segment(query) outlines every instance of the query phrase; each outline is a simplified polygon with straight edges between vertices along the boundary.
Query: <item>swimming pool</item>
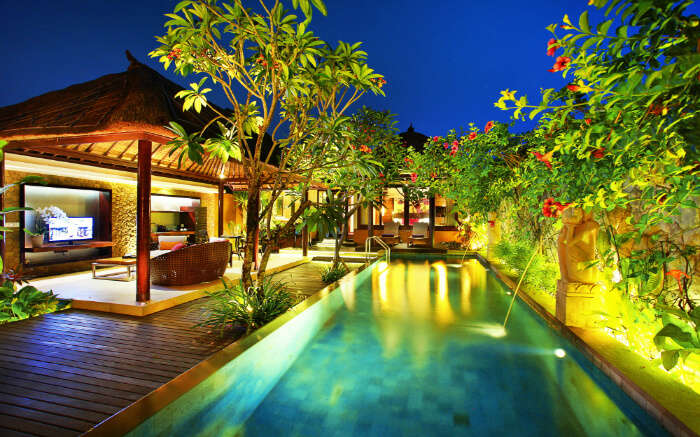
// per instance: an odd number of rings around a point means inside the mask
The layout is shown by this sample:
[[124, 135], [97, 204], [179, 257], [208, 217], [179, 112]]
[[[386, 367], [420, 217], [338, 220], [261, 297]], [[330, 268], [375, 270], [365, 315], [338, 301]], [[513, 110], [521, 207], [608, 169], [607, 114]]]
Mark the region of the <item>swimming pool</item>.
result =
[[[264, 391], [243, 419], [232, 412], [231, 390], [253, 390], [244, 386], [234, 386], [215, 404], [197, 406], [188, 401], [189, 408], [202, 408], [190, 420], [167, 432], [174, 435], [311, 436], [354, 436], [431, 435], [606, 436], [667, 435], [663, 429], [525, 304], [516, 300], [506, 331], [501, 327], [512, 295], [474, 259], [463, 262], [437, 259], [395, 259], [390, 263], [378, 262], [331, 294], [340, 303], [290, 365]], [[282, 340], [278, 344], [279, 357], [271, 350], [267, 359], [281, 359], [285, 352]], [[245, 380], [258, 378], [254, 365]]]

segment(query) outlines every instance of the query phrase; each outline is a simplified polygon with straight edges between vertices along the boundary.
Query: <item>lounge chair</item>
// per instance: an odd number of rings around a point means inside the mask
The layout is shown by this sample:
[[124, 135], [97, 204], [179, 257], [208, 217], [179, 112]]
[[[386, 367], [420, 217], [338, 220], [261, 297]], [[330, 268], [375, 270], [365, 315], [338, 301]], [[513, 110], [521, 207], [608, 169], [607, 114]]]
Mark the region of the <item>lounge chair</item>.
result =
[[231, 255], [231, 244], [227, 241], [219, 241], [210, 243], [196, 244], [162, 254], [151, 259], [150, 265], [151, 284], [164, 285], [189, 285], [216, 280], [224, 274]]
[[408, 246], [410, 247], [418, 243], [426, 246], [430, 244], [430, 238], [428, 230], [428, 224], [419, 222], [413, 224], [412, 230], [412, 234], [408, 237]]
[[399, 231], [399, 223], [395, 222], [396, 221], [392, 221], [384, 224], [384, 230], [380, 237], [386, 244], [391, 245], [395, 245], [401, 242]]

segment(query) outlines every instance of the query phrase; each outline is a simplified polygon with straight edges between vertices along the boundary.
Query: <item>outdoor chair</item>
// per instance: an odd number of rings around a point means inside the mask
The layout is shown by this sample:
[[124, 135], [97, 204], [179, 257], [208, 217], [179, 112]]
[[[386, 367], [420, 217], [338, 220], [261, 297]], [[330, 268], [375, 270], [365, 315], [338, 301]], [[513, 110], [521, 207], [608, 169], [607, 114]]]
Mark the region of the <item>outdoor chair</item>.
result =
[[399, 223], [392, 220], [392, 221], [384, 224], [384, 230], [380, 237], [386, 244], [391, 245], [395, 245], [401, 243], [401, 240], [399, 232]]
[[151, 259], [150, 267], [151, 284], [162, 285], [189, 285], [216, 280], [225, 273], [231, 254], [231, 244], [228, 240], [210, 243], [196, 244], [162, 254]]
[[408, 246], [410, 247], [418, 243], [422, 245], [429, 245], [430, 240], [428, 232], [428, 224], [419, 222], [413, 224], [412, 232], [408, 239]]

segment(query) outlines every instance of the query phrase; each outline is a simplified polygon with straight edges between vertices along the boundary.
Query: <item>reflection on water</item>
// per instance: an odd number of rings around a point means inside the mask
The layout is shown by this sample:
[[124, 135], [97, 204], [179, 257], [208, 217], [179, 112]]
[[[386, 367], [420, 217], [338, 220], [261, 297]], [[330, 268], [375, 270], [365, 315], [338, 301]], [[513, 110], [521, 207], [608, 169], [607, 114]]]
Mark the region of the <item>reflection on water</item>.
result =
[[[345, 306], [306, 349], [246, 423], [245, 436], [292, 435], [316, 436], [335, 435], [434, 435], [631, 436], [642, 435], [630, 417], [640, 423], [649, 419], [616, 389], [610, 391], [629, 413], [625, 414], [579, 365], [584, 359], [517, 300], [507, 330], [501, 326], [510, 300], [505, 291], [474, 259], [459, 264], [431, 261], [393, 260], [390, 264], [379, 262], [372, 266], [368, 278], [340, 287]], [[654, 433], [660, 429], [652, 422], [644, 424]]]

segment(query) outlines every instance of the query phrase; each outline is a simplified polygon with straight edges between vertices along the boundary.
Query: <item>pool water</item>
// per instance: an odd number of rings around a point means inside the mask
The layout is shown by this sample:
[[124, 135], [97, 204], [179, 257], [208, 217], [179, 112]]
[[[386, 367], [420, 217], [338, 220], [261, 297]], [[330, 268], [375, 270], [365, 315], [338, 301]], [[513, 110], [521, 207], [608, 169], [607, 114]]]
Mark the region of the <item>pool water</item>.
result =
[[443, 260], [403, 260], [376, 263], [364, 280], [342, 289], [344, 305], [315, 337], [245, 423], [238, 435], [247, 436], [359, 436], [428, 435], [607, 436], [666, 435], [660, 427], [562, 338], [552, 330], [524, 303], [516, 300], [506, 331], [501, 328], [512, 295], [475, 260], [452, 264]]

